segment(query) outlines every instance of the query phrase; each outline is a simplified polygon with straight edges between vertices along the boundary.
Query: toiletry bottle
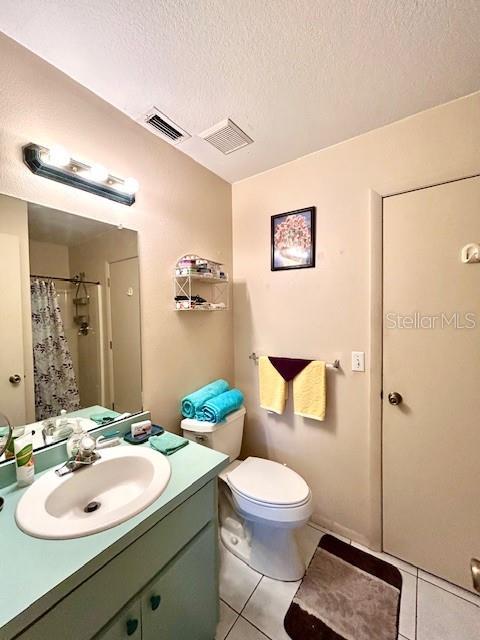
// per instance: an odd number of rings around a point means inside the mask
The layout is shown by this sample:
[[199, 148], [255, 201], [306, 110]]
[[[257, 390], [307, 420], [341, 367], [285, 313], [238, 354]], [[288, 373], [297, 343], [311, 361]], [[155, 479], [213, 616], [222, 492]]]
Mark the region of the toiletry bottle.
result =
[[13, 427], [12, 432], [12, 436], [5, 451], [5, 460], [15, 459], [14, 444], [14, 440], [19, 437], [24, 435], [25, 431], [25, 427]]
[[66, 416], [66, 410], [62, 409], [60, 413], [60, 418], [56, 420], [56, 424], [55, 431], [54, 435], [57, 440], [68, 437], [72, 434], [76, 421], [75, 419], [68, 419]]
[[76, 455], [78, 451], [78, 446], [80, 441], [85, 433], [85, 431], [82, 426], [80, 419], [76, 419], [74, 422], [73, 432], [67, 441], [66, 445], [67, 451], [67, 456], [70, 458]]
[[31, 432], [18, 437], [14, 441], [14, 446], [17, 482], [19, 487], [24, 487], [30, 485], [34, 480], [34, 469], [33, 446], [33, 433]]

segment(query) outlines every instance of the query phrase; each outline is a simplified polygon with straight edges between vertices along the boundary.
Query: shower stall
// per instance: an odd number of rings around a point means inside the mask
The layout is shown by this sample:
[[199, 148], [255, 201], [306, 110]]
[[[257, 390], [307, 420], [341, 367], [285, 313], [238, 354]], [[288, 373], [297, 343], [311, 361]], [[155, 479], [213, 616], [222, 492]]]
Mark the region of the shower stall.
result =
[[80, 273], [71, 278], [31, 275], [32, 321], [34, 365], [35, 411], [37, 420], [53, 415], [58, 415], [61, 409], [71, 411], [85, 407], [105, 404], [105, 375], [103, 343], [104, 339], [101, 284], [97, 282], [86, 281], [84, 274]]

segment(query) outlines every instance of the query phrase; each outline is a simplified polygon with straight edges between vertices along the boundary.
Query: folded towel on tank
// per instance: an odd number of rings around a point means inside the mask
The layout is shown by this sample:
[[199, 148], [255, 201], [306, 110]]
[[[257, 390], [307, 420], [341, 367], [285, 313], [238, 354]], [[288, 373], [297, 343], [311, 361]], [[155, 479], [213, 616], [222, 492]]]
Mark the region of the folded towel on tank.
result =
[[197, 412], [197, 419], [209, 422], [216, 423], [223, 422], [227, 415], [237, 410], [243, 405], [244, 397], [242, 392], [237, 389], [231, 389], [211, 399], [204, 403], [200, 412]]
[[181, 409], [182, 415], [186, 418], [195, 418], [197, 413], [205, 403], [216, 396], [217, 396], [229, 390], [229, 386], [228, 382], [222, 379], [214, 381], [186, 396], [181, 401]]

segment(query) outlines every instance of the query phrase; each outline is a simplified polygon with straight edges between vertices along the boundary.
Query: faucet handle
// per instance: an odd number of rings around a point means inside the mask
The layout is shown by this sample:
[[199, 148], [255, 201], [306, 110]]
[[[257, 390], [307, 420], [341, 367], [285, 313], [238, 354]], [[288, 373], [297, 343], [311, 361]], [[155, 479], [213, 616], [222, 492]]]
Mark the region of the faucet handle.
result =
[[79, 441], [78, 451], [82, 456], [86, 455], [87, 456], [94, 452], [96, 447], [96, 443], [94, 438], [88, 434], [85, 434]]
[[88, 434], [85, 434], [79, 441], [77, 453], [63, 464], [60, 468], [56, 469], [55, 473], [60, 477], [73, 472], [77, 470], [88, 466], [99, 460], [101, 456], [96, 451], [96, 442], [94, 438]]
[[78, 446], [78, 452], [75, 457], [78, 462], [88, 463], [92, 463], [100, 458], [99, 454], [95, 451], [96, 447], [96, 442], [94, 438], [89, 434], [85, 434], [80, 440]]

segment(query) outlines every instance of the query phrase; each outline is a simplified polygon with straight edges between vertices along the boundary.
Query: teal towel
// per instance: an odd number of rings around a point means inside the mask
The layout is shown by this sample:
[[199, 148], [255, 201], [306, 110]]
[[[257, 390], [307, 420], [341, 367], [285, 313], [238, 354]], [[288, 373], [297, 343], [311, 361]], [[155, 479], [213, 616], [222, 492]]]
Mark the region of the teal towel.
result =
[[149, 438], [150, 446], [153, 448], [167, 456], [169, 456], [187, 445], [189, 441], [185, 438], [179, 436], [168, 432], [165, 432], [158, 436], [153, 436]]
[[101, 426], [113, 421], [120, 414], [110, 412], [106, 411], [98, 414], [89, 415], [90, 419], [96, 423]]
[[201, 408], [204, 403], [218, 395], [228, 390], [229, 386], [228, 382], [222, 379], [218, 379], [188, 395], [183, 398], [181, 402], [181, 411], [183, 416], [187, 418], [195, 418], [197, 411]]
[[202, 408], [202, 416], [203, 420], [214, 423], [223, 422], [227, 415], [237, 410], [243, 405], [244, 397], [241, 391], [237, 389], [231, 389], [205, 402]]

